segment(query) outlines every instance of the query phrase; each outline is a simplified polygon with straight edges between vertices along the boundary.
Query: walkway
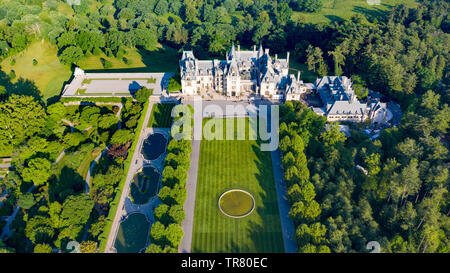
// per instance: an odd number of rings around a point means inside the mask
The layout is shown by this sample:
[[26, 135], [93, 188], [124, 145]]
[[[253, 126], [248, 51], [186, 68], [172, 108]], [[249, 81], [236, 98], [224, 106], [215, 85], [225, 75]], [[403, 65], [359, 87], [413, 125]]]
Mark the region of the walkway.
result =
[[[184, 209], [186, 213], [185, 219], [182, 223], [182, 227], [184, 232], [184, 235], [178, 249], [178, 253], [190, 253], [191, 251], [194, 217], [196, 192], [198, 169], [199, 162], [200, 148], [201, 140], [192, 140], [192, 151], [190, 157], [190, 168], [188, 172], [188, 177], [186, 187], [187, 192], [187, 196], [186, 200], [184, 204]], [[201, 115], [194, 115], [194, 128], [202, 125], [202, 119]], [[193, 101], [186, 101], [185, 104], [191, 104], [193, 107]]]
[[[11, 215], [12, 216], [9, 216], [7, 221], [0, 236], [0, 239], [3, 239], [6, 235], [6, 237], [10, 237], [12, 233], [9, 227], [14, 220], [17, 214], [21, 208], [18, 204], [17, 207], [16, 207]], [[27, 193], [31, 192], [34, 188], [34, 185], [32, 185], [27, 191]]]
[[150, 100], [150, 104], [146, 113], [145, 114], [143, 125], [141, 130], [139, 133], [139, 137], [131, 162], [123, 188], [116, 212], [107, 241], [105, 249], [105, 253], [110, 253], [115, 252], [114, 249], [115, 236], [118, 230], [125, 205], [125, 201], [128, 196], [131, 183], [135, 173], [142, 167], [142, 162], [138, 165], [138, 158], [140, 154], [140, 149], [147, 134], [145, 134], [147, 127], [148, 122], [150, 118], [153, 106], [156, 103], [160, 101], [156, 101]]
[[188, 172], [188, 177], [186, 186], [187, 192], [187, 196], [186, 200], [184, 204], [184, 209], [186, 213], [185, 219], [182, 223], [182, 227], [184, 232], [183, 238], [179, 246], [178, 253], [190, 253], [191, 251], [193, 229], [195, 204], [196, 192], [198, 169], [200, 149], [200, 145], [201, 141], [197, 140], [192, 140], [192, 152], [190, 156], [191, 162], [190, 168]]
[[287, 200], [286, 187], [285, 182], [283, 178], [283, 171], [281, 165], [281, 155], [279, 149], [271, 152], [274, 177], [276, 187], [278, 203], [279, 210], [281, 221], [281, 226], [283, 235], [283, 239], [286, 253], [297, 253], [297, 246], [295, 240], [295, 228], [293, 223], [288, 214], [290, 209], [289, 204]]

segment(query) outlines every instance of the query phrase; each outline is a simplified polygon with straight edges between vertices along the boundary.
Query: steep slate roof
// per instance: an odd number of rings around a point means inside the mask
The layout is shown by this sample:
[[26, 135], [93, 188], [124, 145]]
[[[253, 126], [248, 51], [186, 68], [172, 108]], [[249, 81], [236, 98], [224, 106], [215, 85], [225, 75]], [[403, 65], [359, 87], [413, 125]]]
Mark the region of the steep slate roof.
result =
[[363, 104], [358, 101], [351, 101], [353, 102], [347, 101], [336, 101], [328, 110], [328, 114], [336, 115], [337, 114], [358, 114], [363, 115], [365, 112], [366, 108], [366, 104]]

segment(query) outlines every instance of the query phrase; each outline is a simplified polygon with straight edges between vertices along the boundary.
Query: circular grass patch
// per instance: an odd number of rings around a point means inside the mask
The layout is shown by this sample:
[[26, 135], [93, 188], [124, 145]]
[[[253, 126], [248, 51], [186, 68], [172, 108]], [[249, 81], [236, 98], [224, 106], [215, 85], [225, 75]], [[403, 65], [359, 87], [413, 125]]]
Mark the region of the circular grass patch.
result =
[[219, 201], [219, 208], [223, 214], [233, 218], [242, 218], [247, 216], [252, 213], [255, 207], [255, 201], [252, 195], [245, 191], [237, 189], [233, 189], [225, 192], [220, 196]]

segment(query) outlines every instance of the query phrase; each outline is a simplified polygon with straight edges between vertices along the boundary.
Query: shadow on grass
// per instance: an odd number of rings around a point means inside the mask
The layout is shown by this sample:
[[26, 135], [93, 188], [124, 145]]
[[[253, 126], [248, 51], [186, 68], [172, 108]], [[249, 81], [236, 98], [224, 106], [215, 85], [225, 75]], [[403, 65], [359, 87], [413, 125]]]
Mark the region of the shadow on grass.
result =
[[177, 104], [171, 103], [167, 103], [163, 104], [162, 103], [154, 105], [154, 109], [152, 111], [152, 115], [149, 122], [149, 127], [160, 128], [170, 128], [172, 123], [173, 118], [172, 118], [171, 114], [173, 107]]
[[[382, 21], [387, 20], [387, 15], [388, 17], [389, 12], [381, 9], [377, 7], [373, 7], [370, 9], [358, 6], [353, 7], [353, 12], [360, 14], [364, 16], [365, 16], [368, 21], [373, 22], [376, 20], [378, 21]], [[384, 4], [384, 5], [389, 7], [390, 9], [391, 7], [391, 6]]]
[[178, 62], [181, 56], [181, 52], [174, 48], [167, 46], [162, 46], [164, 47], [153, 51], [150, 51], [145, 49], [139, 48], [137, 52], [141, 55], [141, 59], [145, 66], [145, 67], [126, 68], [110, 69], [97, 69], [85, 70], [86, 73], [145, 73], [168, 72], [173, 72], [178, 73], [179, 69], [179, 64]]
[[4, 71], [0, 71], [0, 85], [4, 86], [8, 95], [24, 95], [33, 97], [36, 101], [42, 104], [44, 103], [42, 96], [39, 90], [33, 81], [23, 78], [19, 78], [15, 83], [11, 82], [11, 78]]

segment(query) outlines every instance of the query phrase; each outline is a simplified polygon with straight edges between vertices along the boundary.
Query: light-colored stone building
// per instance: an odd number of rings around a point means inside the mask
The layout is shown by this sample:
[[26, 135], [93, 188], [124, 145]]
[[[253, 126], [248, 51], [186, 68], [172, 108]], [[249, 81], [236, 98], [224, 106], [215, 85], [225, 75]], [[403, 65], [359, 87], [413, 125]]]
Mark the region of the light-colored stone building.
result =
[[253, 50], [248, 51], [240, 50], [240, 45], [236, 49], [234, 44], [226, 56], [226, 60], [198, 60], [194, 55], [192, 51], [184, 51], [180, 63], [181, 82], [183, 95], [194, 95], [203, 91], [215, 91], [229, 97], [257, 95], [281, 100], [288, 96], [290, 99], [299, 97], [300, 93], [305, 91], [303, 85], [298, 76], [289, 75], [289, 51], [286, 59], [280, 59], [276, 54], [274, 59], [269, 54], [269, 49], [263, 49], [262, 44], [257, 51], [255, 45]]
[[329, 121], [340, 121], [363, 122], [368, 119], [378, 123], [383, 123], [390, 119], [388, 112], [386, 103], [381, 103], [379, 99], [375, 99], [371, 100], [367, 103], [362, 103], [358, 100], [353, 88], [351, 80], [345, 76], [327, 76], [322, 78], [317, 79], [314, 86], [322, 101], [324, 107], [318, 108], [313, 108], [314, 112], [320, 115], [326, 116]]
[[317, 114], [326, 116], [329, 121], [343, 121], [364, 122], [368, 117], [368, 112], [367, 105], [358, 101], [353, 89], [351, 80], [344, 76], [328, 76], [317, 79], [315, 83], [315, 87], [323, 103], [323, 108], [312, 108]]

